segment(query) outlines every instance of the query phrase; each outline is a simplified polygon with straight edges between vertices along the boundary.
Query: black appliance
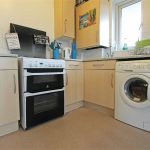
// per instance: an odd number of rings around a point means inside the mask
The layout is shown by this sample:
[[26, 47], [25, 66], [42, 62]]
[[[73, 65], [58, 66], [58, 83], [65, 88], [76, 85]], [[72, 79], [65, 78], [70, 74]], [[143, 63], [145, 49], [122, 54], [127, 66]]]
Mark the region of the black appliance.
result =
[[45, 37], [46, 36], [46, 32], [44, 31], [39, 30], [23, 26], [11, 23], [10, 24], [10, 33], [18, 33], [18, 36], [20, 44], [21, 49], [17, 50], [11, 50], [12, 55], [13, 54], [17, 54], [19, 56], [29, 57], [42, 58], [46, 58], [46, 44], [36, 44], [35, 39], [35, 38], [37, 39], [36, 42], [38, 40], [37, 37], [43, 37], [41, 36]]

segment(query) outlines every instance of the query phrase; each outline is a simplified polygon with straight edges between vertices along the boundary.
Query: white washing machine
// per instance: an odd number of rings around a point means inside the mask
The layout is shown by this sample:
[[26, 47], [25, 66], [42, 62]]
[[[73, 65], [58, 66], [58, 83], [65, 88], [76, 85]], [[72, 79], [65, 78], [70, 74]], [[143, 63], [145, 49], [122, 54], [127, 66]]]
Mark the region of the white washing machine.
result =
[[150, 131], [150, 60], [140, 60], [136, 61], [121, 61], [116, 63], [115, 87], [115, 118], [130, 125], [143, 129], [147, 131]]

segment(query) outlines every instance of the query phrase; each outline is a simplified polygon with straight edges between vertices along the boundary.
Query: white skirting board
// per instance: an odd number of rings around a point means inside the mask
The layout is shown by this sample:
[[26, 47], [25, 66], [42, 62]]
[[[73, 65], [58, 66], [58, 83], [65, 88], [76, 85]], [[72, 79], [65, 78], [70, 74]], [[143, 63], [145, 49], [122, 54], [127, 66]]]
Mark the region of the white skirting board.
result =
[[114, 117], [114, 110], [110, 108], [107, 108], [103, 106], [92, 103], [85, 101], [84, 102], [84, 106], [87, 108], [91, 109], [96, 110], [107, 115]]
[[78, 102], [65, 106], [65, 113], [69, 112], [78, 108], [83, 107], [84, 107], [98, 111], [110, 116], [114, 117], [114, 110], [109, 108], [107, 108], [103, 106], [102, 106], [92, 103], [85, 101], [82, 101]]
[[66, 106], [65, 107], [65, 113], [69, 112], [76, 109], [84, 106], [84, 102], [82, 101], [77, 102]]
[[18, 130], [19, 128], [18, 121], [14, 122], [12, 122], [12, 123], [0, 126], [0, 136], [6, 135], [7, 134]]

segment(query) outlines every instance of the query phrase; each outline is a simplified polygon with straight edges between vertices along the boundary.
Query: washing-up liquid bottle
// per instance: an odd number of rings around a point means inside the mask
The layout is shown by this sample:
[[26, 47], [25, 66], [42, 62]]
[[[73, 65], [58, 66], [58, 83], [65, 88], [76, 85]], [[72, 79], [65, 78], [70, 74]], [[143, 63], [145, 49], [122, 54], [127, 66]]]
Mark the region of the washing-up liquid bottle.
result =
[[125, 38], [124, 40], [124, 44], [122, 50], [128, 50], [127, 39]]
[[59, 50], [56, 46], [53, 50], [53, 59], [59, 59]]
[[76, 44], [74, 43], [72, 43], [72, 47], [71, 56], [72, 59], [76, 59], [77, 52], [76, 49]]

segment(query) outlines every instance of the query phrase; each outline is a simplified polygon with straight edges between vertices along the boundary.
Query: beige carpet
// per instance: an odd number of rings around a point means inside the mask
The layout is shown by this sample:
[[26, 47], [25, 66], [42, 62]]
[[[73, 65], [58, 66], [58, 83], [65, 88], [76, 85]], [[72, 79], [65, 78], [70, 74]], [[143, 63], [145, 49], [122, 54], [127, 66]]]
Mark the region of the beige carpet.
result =
[[0, 137], [0, 150], [25, 150], [23, 149], [30, 150], [150, 150], [150, 133], [144, 131], [130, 126], [120, 122], [116, 120], [111, 117], [99, 112], [85, 108], [81, 108], [76, 110], [69, 113], [63, 117], [43, 124], [26, 131], [21, 130], [2, 137]]

